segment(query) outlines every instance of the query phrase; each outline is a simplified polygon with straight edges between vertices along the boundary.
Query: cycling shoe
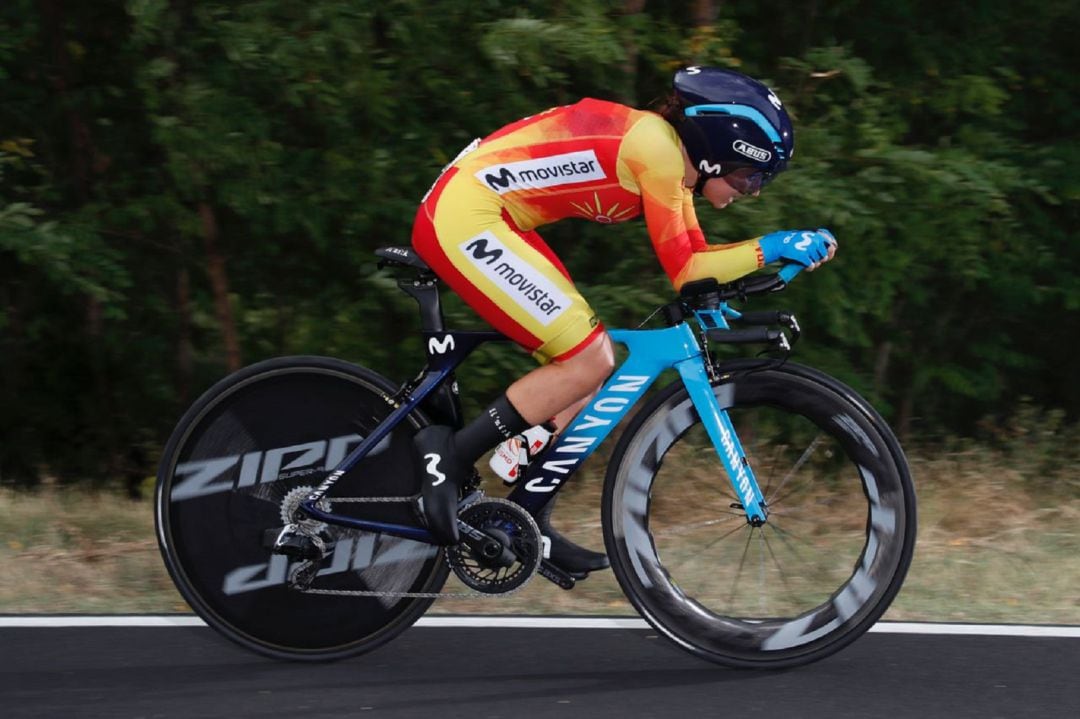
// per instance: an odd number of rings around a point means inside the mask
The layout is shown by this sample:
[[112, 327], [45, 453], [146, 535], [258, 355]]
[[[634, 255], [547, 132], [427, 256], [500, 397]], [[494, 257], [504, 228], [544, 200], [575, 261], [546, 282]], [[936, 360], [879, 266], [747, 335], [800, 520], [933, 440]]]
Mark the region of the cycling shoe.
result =
[[422, 499], [421, 512], [429, 530], [439, 544], [452, 545], [459, 542], [457, 515], [461, 489], [470, 475], [472, 468], [457, 458], [453, 438], [454, 432], [449, 426], [435, 425], [421, 429], [413, 439], [414, 447], [418, 457]]
[[590, 572], [609, 568], [610, 562], [606, 554], [587, 549], [574, 543], [551, 526], [550, 518], [555, 502], [551, 502], [535, 517], [542, 535], [550, 541], [549, 561], [558, 567], [575, 579], [584, 579]]

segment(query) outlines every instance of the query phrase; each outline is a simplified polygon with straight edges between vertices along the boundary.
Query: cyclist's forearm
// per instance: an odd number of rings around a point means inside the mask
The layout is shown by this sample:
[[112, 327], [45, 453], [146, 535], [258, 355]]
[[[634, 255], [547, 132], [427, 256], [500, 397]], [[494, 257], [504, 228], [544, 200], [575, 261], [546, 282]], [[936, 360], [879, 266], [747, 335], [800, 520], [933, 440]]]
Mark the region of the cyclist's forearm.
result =
[[705, 249], [693, 253], [684, 267], [672, 281], [677, 289], [687, 282], [708, 278], [714, 278], [721, 282], [729, 282], [744, 276], [764, 266], [764, 262], [758, 239], [751, 239], [743, 242], [719, 245], [708, 245]]

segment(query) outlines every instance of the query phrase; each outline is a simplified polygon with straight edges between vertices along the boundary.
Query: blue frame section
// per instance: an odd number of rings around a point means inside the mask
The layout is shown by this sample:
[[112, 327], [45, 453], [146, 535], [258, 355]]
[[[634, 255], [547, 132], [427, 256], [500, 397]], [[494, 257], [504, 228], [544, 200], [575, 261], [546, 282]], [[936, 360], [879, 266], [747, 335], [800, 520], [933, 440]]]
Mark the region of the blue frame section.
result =
[[[729, 417], [716, 400], [702, 357], [702, 351], [690, 326], [685, 322], [670, 328], [654, 330], [610, 330], [611, 339], [626, 346], [630, 353], [625, 362], [614, 372], [594, 399], [560, 435], [558, 439], [520, 481], [508, 498], [536, 514], [547, 504], [562, 485], [595, 450], [663, 372], [669, 369], [678, 371], [734, 488], [743, 505], [749, 522], [765, 522], [767, 515], [763, 494], [750, 468]], [[720, 309], [714, 312], [720, 324], [707, 325], [728, 327]]]
[[[767, 505], [730, 419], [714, 395], [698, 339], [687, 321], [672, 327], [648, 330], [609, 330], [612, 339], [628, 348], [629, 355], [590, 402], [512, 490], [508, 498], [535, 515], [543, 509], [580, 465], [597, 449], [661, 374], [670, 369], [677, 371], [694, 405], [750, 523], [763, 523], [768, 519]], [[407, 394], [407, 398], [326, 477], [324, 481], [301, 506], [313, 519], [366, 531], [379, 532], [429, 543], [435, 540], [425, 528], [359, 519], [320, 511], [315, 504], [401, 421], [437, 390], [476, 346], [492, 340], [506, 341], [503, 335], [493, 332], [424, 332], [429, 365], [416, 386]], [[717, 310], [695, 311], [696, 321], [704, 328], [728, 328], [727, 319], [737, 319], [741, 314], [723, 302]], [[789, 282], [803, 267], [788, 264], [779, 273]]]

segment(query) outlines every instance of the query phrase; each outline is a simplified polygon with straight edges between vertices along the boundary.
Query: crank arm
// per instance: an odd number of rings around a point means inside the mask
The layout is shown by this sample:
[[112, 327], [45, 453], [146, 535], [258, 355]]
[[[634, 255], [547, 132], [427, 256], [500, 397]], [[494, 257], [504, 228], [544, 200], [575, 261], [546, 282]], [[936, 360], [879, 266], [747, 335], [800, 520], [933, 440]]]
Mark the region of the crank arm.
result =
[[570, 590], [574, 588], [576, 584], [576, 580], [566, 572], [552, 563], [547, 559], [542, 559], [537, 571], [540, 575], [552, 582], [564, 590]]

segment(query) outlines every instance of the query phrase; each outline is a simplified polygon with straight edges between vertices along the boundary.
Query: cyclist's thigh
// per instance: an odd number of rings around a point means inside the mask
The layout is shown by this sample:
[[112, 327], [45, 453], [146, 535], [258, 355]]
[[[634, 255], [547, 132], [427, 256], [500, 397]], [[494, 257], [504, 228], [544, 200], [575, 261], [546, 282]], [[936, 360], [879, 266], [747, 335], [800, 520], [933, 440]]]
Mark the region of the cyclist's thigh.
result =
[[595, 313], [577, 290], [563, 265], [537, 233], [520, 231], [484, 189], [475, 187], [470, 178], [462, 175], [456, 183], [452, 177], [442, 178], [418, 213], [413, 232], [413, 246], [424, 260], [487, 322], [544, 361], [566, 359], [584, 348], [602, 329]]

